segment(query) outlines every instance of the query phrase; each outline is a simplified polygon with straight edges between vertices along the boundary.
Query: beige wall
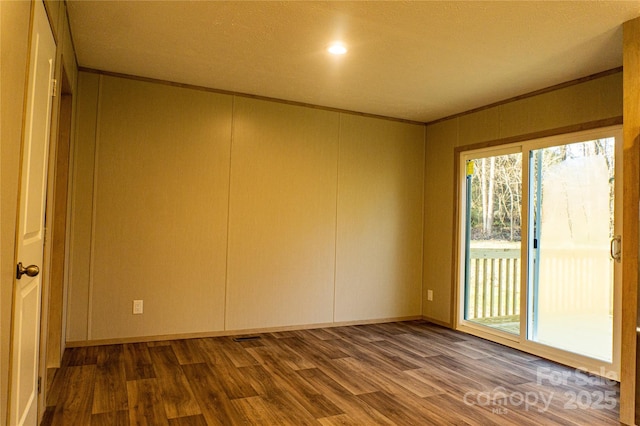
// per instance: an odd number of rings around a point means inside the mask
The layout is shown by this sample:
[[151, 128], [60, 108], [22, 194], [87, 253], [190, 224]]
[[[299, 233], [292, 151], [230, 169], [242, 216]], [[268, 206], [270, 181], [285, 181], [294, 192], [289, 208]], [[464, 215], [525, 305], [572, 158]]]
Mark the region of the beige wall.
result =
[[335, 319], [339, 321], [356, 321], [365, 319], [390, 318], [412, 315], [421, 315], [422, 243], [422, 206], [424, 171], [424, 127], [343, 114], [341, 125], [338, 184], [338, 193]]
[[[322, 324], [338, 321], [420, 316], [424, 135], [424, 126], [115, 77], [80, 72], [74, 171], [68, 341], [79, 341]], [[132, 315], [132, 299], [144, 299], [144, 315]], [[353, 280], [354, 274], [367, 270], [366, 279]]]
[[[107, 77], [102, 80], [96, 143], [94, 190], [93, 257], [89, 309], [90, 339], [198, 332], [221, 329], [224, 321], [224, 283], [227, 217], [230, 137], [231, 131], [231, 97], [210, 93]], [[131, 304], [133, 299], [145, 300], [145, 315], [131, 316]]]
[[[424, 240], [423, 316], [447, 324], [451, 321], [452, 274], [454, 219], [454, 148], [463, 146], [518, 136], [622, 116], [622, 76], [620, 72], [575, 85], [508, 103], [427, 126], [426, 149]], [[433, 301], [427, 301], [427, 290], [432, 290], [434, 295]]]
[[[70, 237], [68, 257], [69, 257], [67, 300], [67, 340], [77, 340], [86, 338], [88, 331], [88, 316], [90, 263], [92, 222], [93, 188], [98, 88], [98, 76], [94, 74], [79, 73], [78, 78], [78, 85], [76, 99], [75, 143], [72, 158], [72, 185], [70, 193], [71, 203]], [[72, 321], [71, 314], [85, 320], [81, 321]]]
[[235, 100], [229, 212], [229, 240], [227, 290], [227, 329], [246, 329], [287, 325], [332, 323], [334, 282], [337, 163], [338, 157], [339, 113], [237, 97]]

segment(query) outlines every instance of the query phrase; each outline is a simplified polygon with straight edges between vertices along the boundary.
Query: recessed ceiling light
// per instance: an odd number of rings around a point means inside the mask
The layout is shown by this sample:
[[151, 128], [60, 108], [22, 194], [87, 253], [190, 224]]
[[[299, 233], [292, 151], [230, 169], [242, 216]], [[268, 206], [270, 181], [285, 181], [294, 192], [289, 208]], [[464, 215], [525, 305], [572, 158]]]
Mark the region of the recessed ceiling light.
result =
[[334, 55], [342, 55], [346, 53], [347, 49], [345, 45], [341, 42], [334, 42], [327, 48], [328, 52]]

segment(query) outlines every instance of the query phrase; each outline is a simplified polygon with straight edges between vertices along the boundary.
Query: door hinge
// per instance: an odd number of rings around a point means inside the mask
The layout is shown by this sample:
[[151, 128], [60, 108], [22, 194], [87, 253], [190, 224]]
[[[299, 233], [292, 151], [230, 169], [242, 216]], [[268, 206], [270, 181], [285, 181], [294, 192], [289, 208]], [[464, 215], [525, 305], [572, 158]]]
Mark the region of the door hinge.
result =
[[41, 392], [42, 377], [40, 376], [39, 375], [37, 382], [37, 391], [39, 395]]
[[53, 97], [57, 96], [57, 79], [52, 79], [52, 92], [51, 96]]

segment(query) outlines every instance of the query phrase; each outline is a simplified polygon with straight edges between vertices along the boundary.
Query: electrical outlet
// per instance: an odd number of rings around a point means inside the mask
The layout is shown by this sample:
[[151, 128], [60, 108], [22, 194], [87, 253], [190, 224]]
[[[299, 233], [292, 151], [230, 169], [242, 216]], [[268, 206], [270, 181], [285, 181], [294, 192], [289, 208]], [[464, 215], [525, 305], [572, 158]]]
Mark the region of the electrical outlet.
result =
[[428, 301], [433, 301], [433, 292], [432, 290], [428, 290], [427, 293], [427, 297]]
[[143, 300], [133, 300], [133, 314], [143, 314]]

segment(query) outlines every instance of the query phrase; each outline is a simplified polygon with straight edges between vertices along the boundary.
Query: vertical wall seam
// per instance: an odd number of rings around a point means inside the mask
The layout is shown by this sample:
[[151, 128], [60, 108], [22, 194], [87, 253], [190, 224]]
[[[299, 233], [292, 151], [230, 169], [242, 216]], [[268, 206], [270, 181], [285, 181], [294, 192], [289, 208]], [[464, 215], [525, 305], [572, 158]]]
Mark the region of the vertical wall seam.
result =
[[422, 192], [421, 235], [422, 236], [421, 241], [421, 285], [420, 312], [422, 317], [426, 316], [425, 313], [425, 297], [426, 293], [425, 278], [425, 262], [426, 222], [426, 180], [427, 158], [427, 126], [423, 124], [423, 158], [422, 177], [421, 181], [422, 187]]
[[[452, 290], [450, 294], [449, 313], [449, 323], [451, 327], [454, 327], [456, 323], [456, 318], [459, 318], [459, 311], [460, 307], [456, 294], [459, 294], [459, 285], [460, 285], [457, 273], [452, 270], [452, 275], [450, 279]], [[456, 190], [459, 181], [459, 177], [455, 176], [456, 162], [460, 159], [456, 155], [456, 148], [460, 146], [461, 143], [460, 138], [460, 119], [459, 117], [455, 119], [456, 125], [455, 124], [456, 131], [454, 151], [454, 203], [459, 204], [459, 195]], [[459, 260], [456, 247], [459, 241], [453, 241], [452, 244], [451, 262], [453, 268], [458, 269], [458, 264]], [[454, 206], [452, 222], [453, 229], [456, 229], [459, 220], [457, 210]], [[455, 232], [454, 233], [459, 240], [460, 235]]]
[[342, 131], [342, 113], [338, 113], [338, 132], [336, 164], [336, 190], [335, 215], [334, 238], [334, 268], [333, 291], [333, 305], [332, 322], [336, 322], [337, 287], [338, 243], [338, 219], [339, 197], [340, 166], [340, 154]]
[[235, 105], [236, 97], [235, 95], [231, 97], [232, 101], [231, 110], [231, 121], [228, 163], [229, 168], [228, 172], [227, 193], [227, 214], [226, 237], [225, 269], [225, 282], [224, 293], [223, 316], [223, 330], [227, 330], [227, 318], [229, 274], [229, 257], [230, 235], [230, 221], [231, 213], [230, 209], [231, 201], [231, 195], [232, 155], [235, 130]]
[[89, 276], [87, 306], [87, 340], [92, 340], [92, 304], [93, 298], [94, 276], [95, 244], [96, 212], [98, 179], [97, 172], [99, 155], [99, 143], [101, 108], [101, 100], [103, 88], [103, 75], [99, 75], [98, 90], [96, 101], [96, 117], [94, 139], [94, 159], [92, 179], [93, 188], [92, 193], [91, 220], [90, 243], [89, 266]]

